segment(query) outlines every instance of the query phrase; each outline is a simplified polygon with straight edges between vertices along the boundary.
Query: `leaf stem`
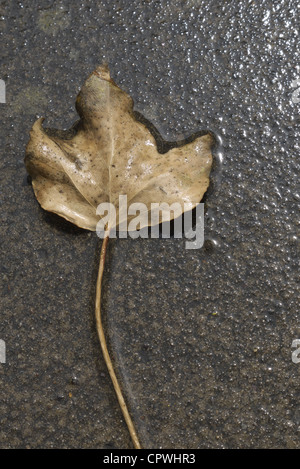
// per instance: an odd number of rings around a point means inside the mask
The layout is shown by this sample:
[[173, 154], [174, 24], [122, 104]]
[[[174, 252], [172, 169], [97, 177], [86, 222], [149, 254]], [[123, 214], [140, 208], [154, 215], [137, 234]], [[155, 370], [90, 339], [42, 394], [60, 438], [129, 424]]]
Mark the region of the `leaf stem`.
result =
[[141, 446], [126, 404], [117, 378], [113, 366], [108, 350], [104, 332], [101, 317], [101, 288], [104, 269], [106, 250], [109, 238], [109, 231], [106, 231], [102, 244], [99, 267], [96, 290], [95, 313], [97, 330], [104, 359], [108, 369], [119, 403], [131, 437], [135, 449], [141, 449]]

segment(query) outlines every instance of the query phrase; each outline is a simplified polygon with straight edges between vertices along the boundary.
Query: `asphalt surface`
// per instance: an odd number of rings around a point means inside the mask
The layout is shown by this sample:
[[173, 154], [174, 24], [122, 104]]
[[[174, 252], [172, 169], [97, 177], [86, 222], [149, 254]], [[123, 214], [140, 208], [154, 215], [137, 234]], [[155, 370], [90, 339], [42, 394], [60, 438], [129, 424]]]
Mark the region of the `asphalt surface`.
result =
[[167, 142], [180, 140], [206, 128], [217, 136], [211, 185], [205, 197], [205, 244], [200, 250], [185, 250], [185, 239], [117, 239], [110, 242], [103, 288], [103, 307], [110, 348], [144, 448], [295, 448], [299, 446], [300, 411], [299, 400], [299, 364], [292, 361], [292, 342], [300, 337], [299, 312], [299, 160], [300, 106], [295, 79], [300, 81], [299, 50], [299, 3], [292, 1], [124, 1], [55, 1], [21, 2], [4, 0], [0, 2], [2, 58], [0, 77], [6, 84], [6, 103], [0, 103], [1, 111], [1, 305], [0, 338], [6, 345], [6, 363], [0, 364], [0, 448], [132, 448], [99, 347], [94, 322], [95, 283], [101, 243], [96, 235], [77, 228], [39, 208], [23, 163], [30, 128], [38, 116], [45, 116], [45, 126], [67, 130], [78, 118], [74, 105], [79, 88], [97, 65], [108, 62], [113, 79], [134, 98], [135, 109], [153, 124]]

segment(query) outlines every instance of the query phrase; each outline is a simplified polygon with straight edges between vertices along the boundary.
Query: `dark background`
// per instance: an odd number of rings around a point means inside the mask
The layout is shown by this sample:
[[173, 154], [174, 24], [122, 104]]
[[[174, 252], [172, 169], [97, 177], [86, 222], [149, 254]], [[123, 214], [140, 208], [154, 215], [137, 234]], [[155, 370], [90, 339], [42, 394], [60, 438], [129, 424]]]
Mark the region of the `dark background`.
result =
[[1, 43], [3, 48], [0, 78], [6, 82], [7, 102], [1, 106], [1, 309], [0, 338], [6, 342], [8, 363], [0, 365], [0, 448], [132, 448], [102, 356], [96, 335], [94, 317], [95, 284], [101, 243], [95, 234], [80, 230], [39, 208], [28, 180], [23, 160], [31, 126], [39, 115], [46, 117], [45, 126], [64, 129], [76, 122], [75, 99], [82, 84], [97, 65], [108, 61], [113, 79], [134, 98], [135, 108], [155, 125], [167, 141], [180, 140], [201, 129], [213, 130], [220, 145], [214, 149], [215, 164], [210, 188], [206, 196], [205, 245], [201, 250], [185, 251], [185, 240], [111, 240], [102, 295], [110, 346], [144, 448], [296, 448], [299, 442], [300, 409], [299, 404], [299, 364], [292, 363], [292, 340], [300, 339], [298, 282], [299, 162], [300, 105], [292, 101], [292, 81], [300, 77], [299, 56], [299, 2], [285, 0], [277, 1], [99, 1], [77, 0], [22, 2], [1, 0]]

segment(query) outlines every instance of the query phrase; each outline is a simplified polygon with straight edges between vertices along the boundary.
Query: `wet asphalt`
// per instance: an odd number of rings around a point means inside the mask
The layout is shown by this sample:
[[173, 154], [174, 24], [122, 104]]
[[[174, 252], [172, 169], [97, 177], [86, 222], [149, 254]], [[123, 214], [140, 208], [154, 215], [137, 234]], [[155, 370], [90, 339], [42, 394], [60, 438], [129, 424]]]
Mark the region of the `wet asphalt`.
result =
[[78, 118], [75, 109], [76, 95], [88, 75], [101, 63], [108, 62], [113, 79], [134, 98], [135, 110], [151, 122], [165, 141], [178, 141], [206, 128], [215, 134], [214, 163], [210, 187], [205, 197], [205, 244], [200, 250], [186, 250], [184, 239], [116, 239], [110, 241], [103, 287], [103, 308], [110, 349], [144, 448], [299, 448], [299, 382], [300, 364], [292, 360], [292, 342], [300, 337], [299, 312], [299, 162], [300, 104], [297, 90], [300, 85], [299, 46], [299, 5], [293, 1], [143, 1], [63, 1], [13, 2], [5, 0], [1, 2], [1, 42], [4, 46], [0, 75], [6, 86], [6, 103], [1, 103], [1, 256], [0, 263], [1, 297], [0, 339], [6, 343], [6, 363], [0, 364], [0, 448], [132, 448], [99, 347], [94, 320], [95, 285], [101, 242], [95, 234], [77, 228], [40, 208], [33, 193], [23, 162], [30, 129], [37, 116], [45, 117], [45, 126], [67, 130]]

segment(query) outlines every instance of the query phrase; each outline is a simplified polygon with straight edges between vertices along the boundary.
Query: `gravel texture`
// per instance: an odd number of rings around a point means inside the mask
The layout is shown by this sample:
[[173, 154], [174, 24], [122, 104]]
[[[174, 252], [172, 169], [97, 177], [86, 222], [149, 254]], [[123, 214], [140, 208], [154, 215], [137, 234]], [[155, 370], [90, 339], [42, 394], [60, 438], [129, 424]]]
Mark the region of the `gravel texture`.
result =
[[201, 250], [185, 250], [185, 239], [119, 239], [110, 241], [103, 291], [103, 306], [110, 347], [144, 448], [296, 448], [299, 444], [300, 413], [299, 400], [299, 364], [292, 362], [292, 341], [300, 338], [299, 313], [299, 157], [300, 111], [294, 80], [300, 79], [299, 54], [299, 3], [292, 1], [132, 1], [76, 0], [25, 2], [1, 0], [1, 43], [4, 47], [0, 76], [6, 83], [6, 103], [1, 105], [1, 307], [0, 338], [6, 342], [6, 364], [0, 364], [0, 448], [132, 448], [99, 347], [94, 322], [95, 283], [101, 242], [95, 234], [78, 229], [39, 207], [27, 178], [23, 160], [31, 126], [38, 116], [46, 117], [45, 126], [67, 130], [78, 118], [74, 105], [79, 88], [97, 65], [108, 61], [113, 79], [135, 99], [135, 109], [148, 119], [167, 141], [179, 140], [206, 128], [216, 134], [212, 183], [205, 197], [205, 244]]

